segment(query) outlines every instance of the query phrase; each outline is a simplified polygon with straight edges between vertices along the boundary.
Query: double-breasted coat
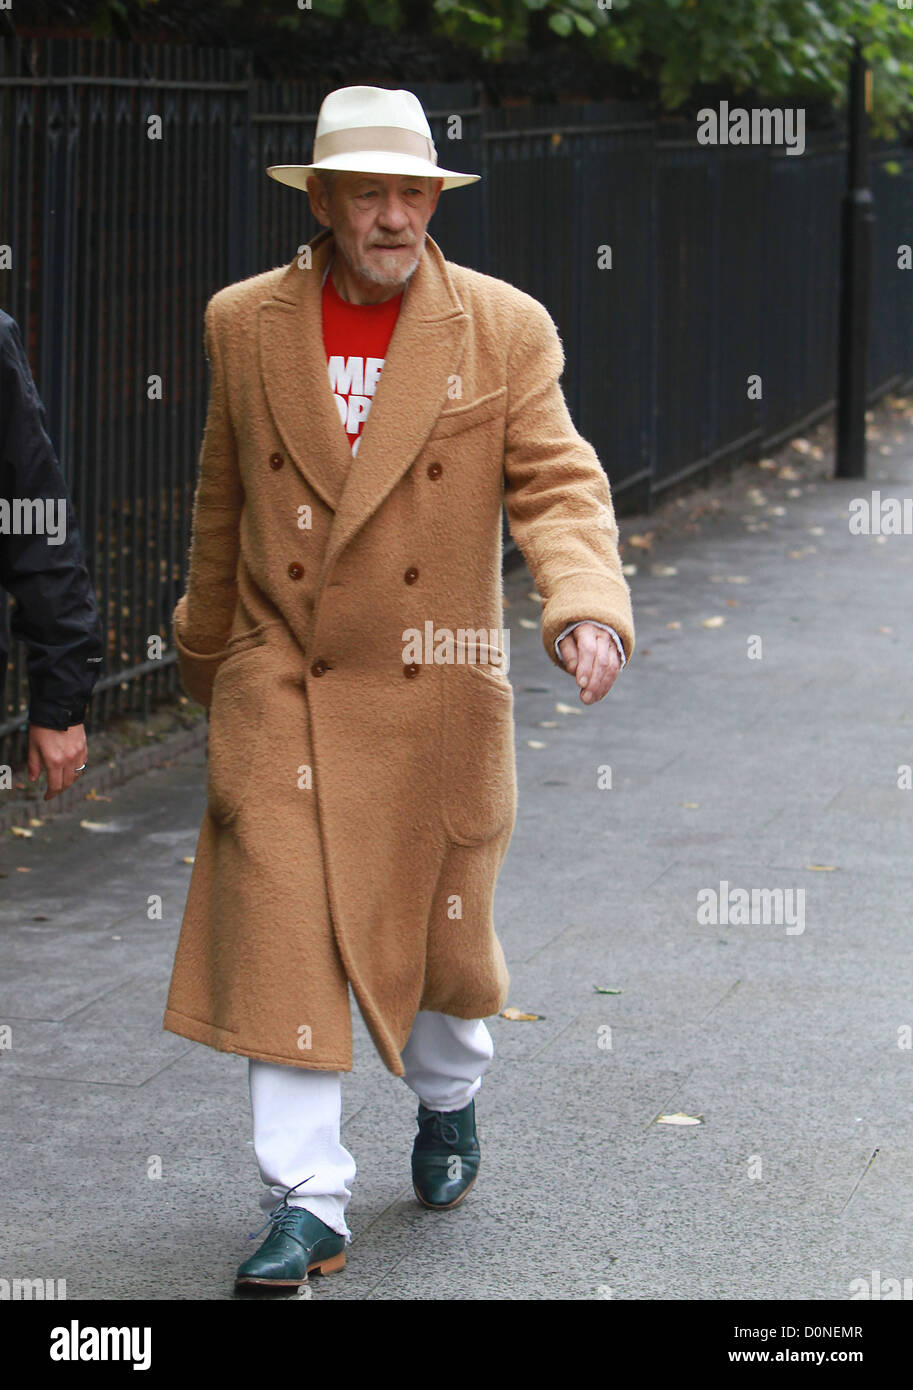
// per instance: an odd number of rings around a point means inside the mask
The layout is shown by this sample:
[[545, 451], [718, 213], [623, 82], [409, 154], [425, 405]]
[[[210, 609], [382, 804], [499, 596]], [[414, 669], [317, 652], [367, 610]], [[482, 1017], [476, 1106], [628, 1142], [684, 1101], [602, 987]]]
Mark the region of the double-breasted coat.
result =
[[559, 381], [565, 357], [555, 325], [542, 304], [510, 284], [448, 261], [430, 235], [407, 287], [358, 451], [353, 459], [330, 386], [322, 334], [322, 280], [335, 239], [324, 229], [293, 262], [219, 290], [205, 306], [205, 339], [212, 380], [195, 500], [187, 587], [173, 617], [183, 688], [209, 710], [207, 796], [165, 1013], [166, 1029], [222, 1050], [304, 1068], [352, 1069], [349, 982], [379, 1054], [392, 1074], [403, 1075], [401, 1053], [419, 1008], [472, 1019], [496, 1013], [507, 1002], [508, 972], [492, 919], [492, 898], [516, 816], [513, 691], [502, 663], [501, 503], [542, 598], [541, 633], [546, 653], [559, 666], [554, 640], [569, 622], [589, 618], [615, 627], [629, 656], [635, 644], [629, 590], [622, 574], [609, 484], [594, 450], [573, 427]]

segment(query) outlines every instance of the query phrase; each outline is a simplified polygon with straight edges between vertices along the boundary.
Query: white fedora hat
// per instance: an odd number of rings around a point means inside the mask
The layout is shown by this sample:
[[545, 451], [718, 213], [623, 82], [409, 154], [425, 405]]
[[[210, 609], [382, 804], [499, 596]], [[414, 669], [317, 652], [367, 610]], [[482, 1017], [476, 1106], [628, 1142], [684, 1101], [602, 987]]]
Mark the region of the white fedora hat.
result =
[[443, 191], [476, 182], [482, 176], [439, 168], [431, 130], [419, 99], [410, 91], [364, 86], [349, 86], [328, 93], [319, 110], [313, 150], [314, 163], [306, 165], [275, 165], [267, 168], [267, 174], [281, 183], [305, 190], [308, 177], [320, 169], [390, 174], [401, 174], [443, 179]]

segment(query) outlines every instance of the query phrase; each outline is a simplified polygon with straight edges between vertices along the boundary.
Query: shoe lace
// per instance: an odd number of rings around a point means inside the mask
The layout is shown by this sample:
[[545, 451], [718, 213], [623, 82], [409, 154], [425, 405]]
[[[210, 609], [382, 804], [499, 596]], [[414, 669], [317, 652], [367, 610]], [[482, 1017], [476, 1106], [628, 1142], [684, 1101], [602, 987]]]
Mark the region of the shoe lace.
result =
[[288, 1188], [281, 1199], [271, 1210], [266, 1222], [256, 1231], [248, 1235], [248, 1239], [254, 1239], [258, 1236], [271, 1224], [276, 1231], [281, 1231], [302, 1244], [295, 1233], [294, 1227], [295, 1209], [288, 1205], [288, 1195], [306, 1182], [311, 1180], [315, 1175], [311, 1175], [293, 1186]]
[[432, 1136], [450, 1147], [457, 1145], [460, 1140], [460, 1130], [453, 1122], [445, 1118], [447, 1112], [429, 1110], [419, 1121], [419, 1126], [423, 1133], [430, 1131]]

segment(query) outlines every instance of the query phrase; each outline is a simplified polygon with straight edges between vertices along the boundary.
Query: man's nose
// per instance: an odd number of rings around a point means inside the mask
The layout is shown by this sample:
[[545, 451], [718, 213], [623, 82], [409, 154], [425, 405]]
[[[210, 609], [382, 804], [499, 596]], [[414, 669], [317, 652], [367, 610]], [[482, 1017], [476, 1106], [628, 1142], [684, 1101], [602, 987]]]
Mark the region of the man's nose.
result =
[[378, 219], [387, 225], [402, 228], [408, 224], [408, 212], [406, 204], [396, 195], [386, 197], [382, 204]]

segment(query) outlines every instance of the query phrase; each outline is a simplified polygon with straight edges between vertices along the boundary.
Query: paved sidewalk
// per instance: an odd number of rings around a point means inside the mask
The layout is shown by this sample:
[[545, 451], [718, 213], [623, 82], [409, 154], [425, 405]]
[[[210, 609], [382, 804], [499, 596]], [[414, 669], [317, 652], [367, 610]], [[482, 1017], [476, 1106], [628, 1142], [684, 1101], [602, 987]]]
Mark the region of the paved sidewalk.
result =
[[[511, 1005], [545, 1016], [537, 1022], [490, 1021], [497, 1051], [477, 1104], [483, 1163], [477, 1187], [456, 1212], [429, 1214], [414, 1202], [408, 1170], [416, 1101], [381, 1065], [356, 1012], [356, 1069], [344, 1079], [344, 1139], [360, 1166], [348, 1215], [354, 1236], [345, 1272], [312, 1284], [313, 1299], [849, 1299], [853, 1280], [913, 1277], [909, 1238], [913, 1057], [902, 1030], [911, 1028], [912, 791], [898, 789], [898, 766], [913, 763], [913, 536], [850, 536], [846, 511], [853, 496], [913, 494], [913, 421], [904, 422], [902, 445], [881, 409], [866, 483], [793, 480], [752, 469], [762, 496], [732, 489], [723, 508], [696, 527], [626, 521], [639, 650], [609, 697], [593, 710], [559, 714], [556, 703], [577, 704], [574, 686], [543, 654], [526, 572], [507, 576], [520, 788], [519, 820], [496, 895], [497, 922], [512, 974]], [[204, 800], [201, 750], [50, 821], [30, 839], [0, 836], [0, 1024], [12, 1028], [12, 1047], [0, 1053], [2, 1277], [66, 1278], [69, 1298], [225, 1299], [260, 1218], [244, 1059], [213, 1052], [161, 1030], [165, 993]], [[699, 893], [729, 889], [804, 891], [804, 921], [699, 924]], [[693, 1127], [657, 1124], [661, 1112], [703, 1117]], [[632, 550], [629, 538], [654, 527], [652, 550]], [[163, 896], [163, 920], [147, 919], [150, 894]], [[611, 766], [611, 790], [596, 787], [601, 766]], [[763, 659], [748, 659], [749, 641], [761, 638]]]

